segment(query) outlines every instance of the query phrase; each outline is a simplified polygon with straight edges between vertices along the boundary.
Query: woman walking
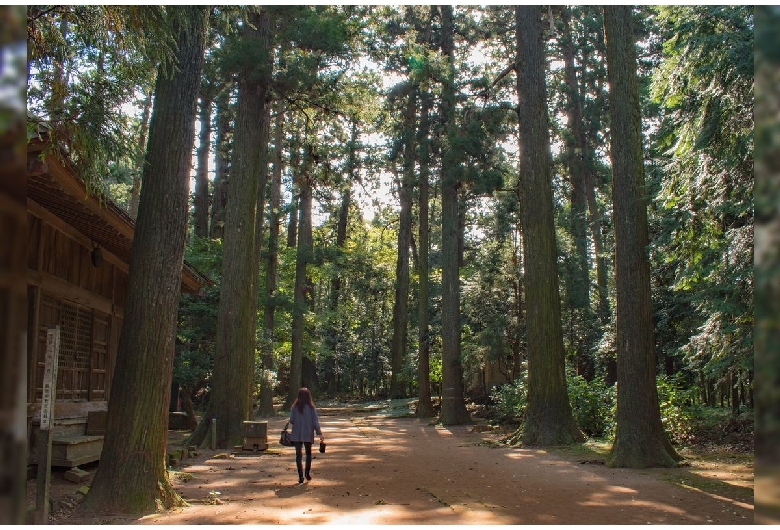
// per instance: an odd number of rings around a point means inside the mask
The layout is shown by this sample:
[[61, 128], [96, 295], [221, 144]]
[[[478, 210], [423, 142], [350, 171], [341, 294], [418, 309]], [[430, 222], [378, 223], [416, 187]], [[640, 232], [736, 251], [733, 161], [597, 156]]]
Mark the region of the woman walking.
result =
[[[319, 424], [318, 415], [311, 396], [309, 389], [304, 387], [299, 390], [297, 398], [292, 407], [289, 422], [293, 425], [290, 437], [294, 444], [296, 453], [296, 462], [299, 479], [298, 483], [303, 483], [304, 475], [307, 481], [312, 480], [310, 475], [312, 456], [312, 447], [315, 432], [320, 438], [320, 443], [325, 441]], [[302, 466], [302, 451], [305, 447], [306, 455], [305, 470]]]

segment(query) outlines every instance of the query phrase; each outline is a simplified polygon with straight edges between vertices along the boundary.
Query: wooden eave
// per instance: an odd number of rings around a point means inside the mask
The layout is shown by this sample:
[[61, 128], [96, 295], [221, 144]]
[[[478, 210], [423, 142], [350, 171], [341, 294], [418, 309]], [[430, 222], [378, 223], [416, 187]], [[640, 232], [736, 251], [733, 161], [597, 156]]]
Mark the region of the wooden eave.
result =
[[[28, 204], [33, 203], [50, 212], [75, 229], [101, 248], [109, 252], [127, 266], [130, 260], [131, 248], [135, 227], [134, 221], [130, 215], [112, 201], [89, 192], [85, 185], [65, 158], [51, 153], [40, 157], [48, 145], [45, 139], [35, 138], [28, 142], [27, 153], [27, 194]], [[213, 285], [212, 281], [185, 261], [182, 272], [182, 291], [196, 295], [204, 285]]]

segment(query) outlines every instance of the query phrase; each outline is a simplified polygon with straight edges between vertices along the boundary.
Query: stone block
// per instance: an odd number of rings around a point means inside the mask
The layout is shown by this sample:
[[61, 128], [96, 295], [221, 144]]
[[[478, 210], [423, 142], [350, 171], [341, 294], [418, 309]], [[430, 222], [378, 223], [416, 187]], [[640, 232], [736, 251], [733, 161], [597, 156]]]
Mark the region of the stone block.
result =
[[77, 467], [75, 467], [64, 473], [63, 477], [64, 479], [74, 483], [80, 483], [89, 481], [91, 477], [90, 473], [81, 469]]
[[89, 493], [90, 489], [90, 487], [88, 486], [80, 486], [82, 487], [78, 488], [77, 493], [85, 497]]

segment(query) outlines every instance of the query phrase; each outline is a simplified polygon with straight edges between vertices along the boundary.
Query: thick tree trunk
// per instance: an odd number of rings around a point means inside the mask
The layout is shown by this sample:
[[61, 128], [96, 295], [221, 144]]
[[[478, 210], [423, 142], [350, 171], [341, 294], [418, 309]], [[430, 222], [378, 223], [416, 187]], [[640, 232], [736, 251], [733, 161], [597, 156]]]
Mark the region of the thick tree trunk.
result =
[[429, 299], [429, 250], [430, 246], [429, 219], [429, 167], [430, 163], [429, 144], [429, 135], [430, 131], [429, 114], [432, 104], [432, 96], [425, 91], [421, 97], [421, 113], [418, 140], [419, 154], [419, 287], [418, 362], [418, 386], [419, 398], [416, 412], [418, 417], [423, 418], [434, 417], [434, 412], [431, 398], [430, 379], [430, 347], [429, 322], [430, 318]]
[[396, 279], [393, 313], [393, 332], [391, 348], [391, 370], [390, 399], [405, 397], [404, 384], [401, 377], [407, 347], [408, 327], [409, 267], [409, 252], [411, 244], [412, 206], [412, 194], [415, 160], [416, 89], [412, 89], [409, 94], [404, 119], [404, 155], [403, 169], [399, 192], [400, 203], [399, 228], [397, 239]]
[[656, 358], [654, 346], [649, 267], [647, 255], [648, 234], [641, 131], [631, 6], [604, 6], [604, 23], [607, 51], [613, 182], [613, 204], [615, 225], [617, 305], [617, 363], [618, 367], [617, 424], [616, 438], [608, 462], [610, 467], [631, 467], [636, 468], [673, 466], [680, 458], [673, 449], [661, 423], [656, 384]]
[[516, 11], [516, 23], [518, 62], [517, 81], [520, 127], [520, 176], [523, 206], [522, 211], [523, 244], [525, 253], [525, 273], [528, 350], [528, 402], [522, 440], [525, 445], [550, 445], [569, 444], [585, 440], [573, 417], [566, 390], [565, 365], [556, 261], [557, 257], [554, 223], [549, 136], [544, 78], [544, 64], [541, 9], [537, 6], [517, 6]]
[[178, 67], [170, 77], [160, 74], [156, 83], [154, 108], [143, 178], [137, 223], [132, 248], [127, 298], [111, 393], [108, 406], [108, 422], [100, 464], [83, 507], [88, 513], [142, 513], [184, 504], [168, 481], [165, 458], [167, 439], [168, 411], [176, 326], [185, 240], [189, 182], [197, 93], [203, 62], [208, 11], [201, 7], [177, 7], [178, 15], [173, 21], [178, 44]]
[[[444, 425], [451, 425], [467, 423], [472, 421], [465, 407], [463, 373], [461, 361], [460, 329], [459, 244], [458, 236], [459, 216], [458, 191], [460, 184], [458, 177], [457, 154], [451, 149], [446, 149], [442, 157], [441, 201], [442, 205], [442, 385], [442, 400], [440, 420]], [[441, 8], [442, 20], [442, 36], [441, 49], [447, 60], [447, 68], [442, 90], [442, 120], [450, 140], [454, 139], [457, 133], [455, 118], [454, 51], [453, 7], [444, 4]]]
[[[263, 83], [259, 95], [263, 105], [257, 138], [259, 145], [259, 169], [256, 203], [255, 228], [255, 242], [253, 252], [254, 262], [252, 267], [257, 278], [252, 299], [253, 306], [252, 313], [257, 315], [262, 280], [267, 279], [267, 272], [262, 278], [260, 269], [265, 231], [265, 208], [268, 183], [270, 130], [271, 112], [268, 83], [270, 79], [270, 67], [267, 67], [262, 75]], [[270, 49], [270, 41], [269, 28], [270, 20], [267, 10], [263, 9], [260, 14], [258, 29], [263, 36], [265, 49]], [[264, 369], [266, 352], [264, 352], [260, 360]], [[262, 389], [268, 386], [261, 378], [259, 382]], [[261, 351], [265, 350], [266, 345], [260, 344]], [[262, 400], [262, 390], [258, 394], [258, 399]], [[251, 398], [254, 402], [254, 395], [252, 391]], [[265, 373], [264, 379], [269, 379]]]
[[208, 237], [209, 205], [209, 191], [208, 168], [210, 149], [211, 115], [212, 97], [204, 93], [201, 96], [199, 114], [200, 123], [199, 144], [197, 151], [197, 165], [193, 205], [194, 215], [194, 232], [197, 237], [204, 238]]
[[224, 234], [225, 213], [227, 204], [228, 178], [231, 144], [227, 137], [231, 129], [232, 113], [230, 101], [230, 90], [227, 88], [222, 90], [216, 99], [216, 134], [215, 157], [215, 173], [209, 234], [212, 239], [221, 239]]
[[274, 298], [277, 282], [278, 259], [280, 224], [281, 187], [284, 114], [280, 107], [276, 115], [274, 147], [274, 161], [270, 194], [269, 227], [269, 238], [268, 242], [265, 287], [264, 327], [261, 347], [263, 354], [263, 368], [266, 373], [266, 380], [262, 382], [258, 412], [260, 416], [268, 416], [273, 415], [273, 388], [271, 384], [271, 376], [275, 371], [275, 366], [273, 350], [274, 344], [275, 303]]
[[[239, 80], [233, 160], [228, 191], [228, 208], [226, 212], [223, 251], [222, 279], [217, 320], [216, 348], [209, 407], [205, 420], [217, 418], [216, 447], [229, 448], [242, 443], [242, 422], [252, 418], [252, 400], [251, 389], [254, 371], [256, 309], [257, 259], [255, 255], [255, 229], [260, 152], [259, 129], [263, 115], [266, 86], [265, 76], [257, 75], [257, 69], [264, 66], [252, 63], [245, 65], [245, 73]], [[248, 16], [251, 23], [244, 26], [244, 40], [261, 49], [268, 49], [268, 24], [262, 24], [262, 15], [253, 13]], [[199, 427], [193, 435], [193, 440], [197, 442], [209, 422], [202, 421], [203, 427]]]

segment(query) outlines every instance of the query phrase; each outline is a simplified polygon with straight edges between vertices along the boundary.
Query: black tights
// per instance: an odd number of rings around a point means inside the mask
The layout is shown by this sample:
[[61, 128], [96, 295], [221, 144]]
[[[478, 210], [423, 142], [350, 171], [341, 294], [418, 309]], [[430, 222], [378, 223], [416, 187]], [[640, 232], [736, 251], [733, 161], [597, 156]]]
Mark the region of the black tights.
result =
[[312, 457], [312, 442], [302, 442], [296, 441], [294, 442], [296, 454], [296, 463], [298, 474], [300, 479], [303, 479], [304, 475], [302, 467], [302, 446], [305, 446], [306, 455], [305, 468], [305, 475], [307, 478], [310, 474]]

